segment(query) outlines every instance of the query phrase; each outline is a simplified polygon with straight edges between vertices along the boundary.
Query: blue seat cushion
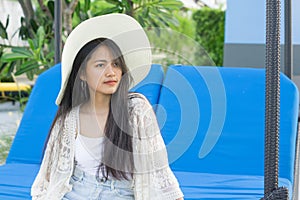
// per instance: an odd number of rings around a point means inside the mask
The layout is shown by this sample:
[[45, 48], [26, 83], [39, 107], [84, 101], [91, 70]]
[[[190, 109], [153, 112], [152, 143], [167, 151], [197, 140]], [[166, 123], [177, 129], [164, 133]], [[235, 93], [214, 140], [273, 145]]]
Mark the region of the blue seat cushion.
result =
[[21, 164], [17, 163], [19, 164], [6, 164], [2, 166], [0, 166], [0, 199], [7, 200], [22, 200], [31, 199], [30, 193], [31, 187], [36, 175], [39, 171], [40, 165], [34, 164]]
[[[190, 173], [204, 173], [255, 177], [264, 176], [264, 145], [265, 123], [265, 69], [238, 68], [208, 67], [181, 66], [169, 66], [160, 94], [159, 106], [156, 112], [161, 132], [167, 147], [169, 161], [172, 170]], [[289, 80], [285, 75], [281, 74], [280, 120], [280, 138], [279, 178], [288, 179], [293, 186], [294, 180], [295, 148], [296, 142], [298, 107], [299, 102], [298, 91], [294, 83]], [[199, 177], [199, 198], [203, 188], [209, 188]], [[254, 178], [249, 183], [249, 187], [257, 185]], [[221, 188], [211, 188], [217, 194]], [[218, 178], [210, 180], [215, 182], [218, 187]], [[235, 191], [234, 187], [239, 186], [234, 183], [230, 188]]]
[[[202, 173], [184, 172], [174, 171], [175, 175], [178, 179], [181, 188], [184, 194], [184, 199], [189, 200], [200, 200], [225, 199], [233, 200], [250, 199], [256, 200], [264, 197], [264, 177], [262, 176], [233, 175], [220, 174]], [[283, 178], [279, 178], [279, 186], [283, 186], [288, 187], [289, 191], [292, 191], [292, 185], [290, 181]]]
[[164, 73], [161, 65], [157, 64], [153, 64], [151, 67], [150, 71], [146, 77], [138, 84], [133, 88], [130, 91], [144, 94], [146, 98], [147, 98], [151, 105], [155, 106], [158, 102], [161, 86], [163, 82], [164, 77]]

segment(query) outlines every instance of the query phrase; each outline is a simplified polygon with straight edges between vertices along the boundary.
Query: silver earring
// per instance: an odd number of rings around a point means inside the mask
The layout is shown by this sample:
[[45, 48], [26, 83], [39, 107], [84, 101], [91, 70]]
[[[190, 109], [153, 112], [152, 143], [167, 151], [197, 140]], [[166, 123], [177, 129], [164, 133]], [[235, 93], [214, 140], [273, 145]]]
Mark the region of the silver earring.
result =
[[85, 81], [81, 81], [81, 89], [84, 90], [85, 90], [85, 83], [86, 85]]
[[87, 85], [86, 81], [81, 81], [81, 85], [82, 93], [84, 96], [85, 97], [87, 97]]

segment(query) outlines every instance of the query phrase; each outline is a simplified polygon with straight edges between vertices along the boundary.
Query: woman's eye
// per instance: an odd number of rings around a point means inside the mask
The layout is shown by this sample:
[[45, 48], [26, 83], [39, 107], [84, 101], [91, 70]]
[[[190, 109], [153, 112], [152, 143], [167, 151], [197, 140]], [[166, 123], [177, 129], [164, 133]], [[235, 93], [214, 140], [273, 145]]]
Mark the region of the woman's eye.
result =
[[103, 64], [99, 64], [101, 63], [97, 64], [97, 67], [103, 67], [105, 65]]
[[121, 66], [120, 65], [118, 62], [114, 62], [114, 66], [117, 67]]

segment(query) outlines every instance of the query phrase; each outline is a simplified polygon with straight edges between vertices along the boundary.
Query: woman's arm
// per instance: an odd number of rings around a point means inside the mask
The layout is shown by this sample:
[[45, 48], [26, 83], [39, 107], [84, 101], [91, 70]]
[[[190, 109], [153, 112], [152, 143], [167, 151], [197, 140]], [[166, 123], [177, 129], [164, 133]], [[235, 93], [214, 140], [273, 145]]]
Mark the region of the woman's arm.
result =
[[33, 200], [38, 199], [43, 199], [43, 196], [46, 194], [49, 183], [50, 173], [50, 169], [52, 164], [51, 159], [52, 161], [54, 143], [58, 132], [59, 132], [60, 126], [59, 127], [60, 120], [57, 120], [51, 132], [51, 134], [46, 147], [40, 169], [37, 175], [31, 188], [31, 195]]
[[183, 199], [183, 194], [180, 188], [177, 180], [169, 166], [167, 155], [166, 147], [162, 138], [155, 114], [151, 106], [144, 96], [143, 99], [138, 101], [137, 105], [135, 109], [135, 113], [132, 114], [136, 116], [135, 120], [137, 123], [134, 127], [135, 133], [133, 133], [134, 138], [133, 140], [134, 148], [138, 150], [134, 156], [135, 165], [138, 175], [139, 179], [143, 181], [138, 184], [143, 185], [142, 191], [143, 195], [144, 195], [142, 199], [159, 199], [168, 200]]

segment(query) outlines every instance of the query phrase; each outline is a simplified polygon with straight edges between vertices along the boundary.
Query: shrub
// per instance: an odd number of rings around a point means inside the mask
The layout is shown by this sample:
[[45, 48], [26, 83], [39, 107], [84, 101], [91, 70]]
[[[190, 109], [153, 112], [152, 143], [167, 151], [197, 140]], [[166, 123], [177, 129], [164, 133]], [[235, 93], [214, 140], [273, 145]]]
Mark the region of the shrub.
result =
[[203, 46], [217, 66], [222, 66], [223, 64], [223, 57], [224, 35], [224, 30], [225, 12], [219, 9], [213, 9], [205, 7], [200, 10], [196, 11], [193, 15], [193, 18], [196, 22], [196, 40]]

